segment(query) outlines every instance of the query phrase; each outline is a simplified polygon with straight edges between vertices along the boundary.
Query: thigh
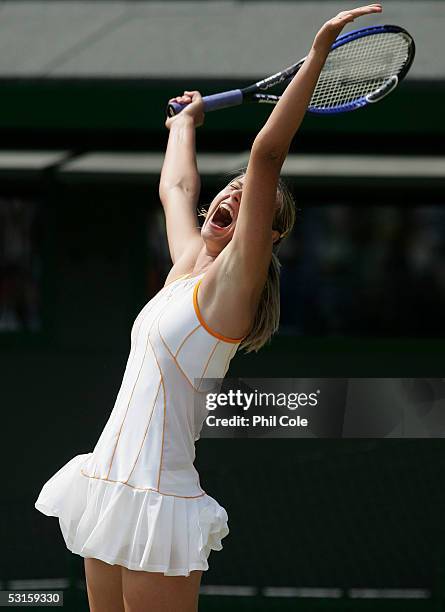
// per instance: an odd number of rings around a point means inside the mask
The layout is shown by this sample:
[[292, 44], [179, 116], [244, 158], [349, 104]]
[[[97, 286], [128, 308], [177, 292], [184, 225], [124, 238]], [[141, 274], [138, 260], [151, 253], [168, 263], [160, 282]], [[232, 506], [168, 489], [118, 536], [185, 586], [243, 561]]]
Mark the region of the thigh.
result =
[[90, 612], [126, 612], [123, 601], [122, 582], [122, 567], [119, 565], [112, 565], [98, 559], [92, 558], [85, 558], [84, 560], [87, 589]]
[[125, 612], [197, 612], [199, 591], [202, 574], [201, 570], [191, 571], [189, 576], [166, 576], [162, 573], [130, 570], [123, 566], [122, 571], [123, 597], [125, 605]]

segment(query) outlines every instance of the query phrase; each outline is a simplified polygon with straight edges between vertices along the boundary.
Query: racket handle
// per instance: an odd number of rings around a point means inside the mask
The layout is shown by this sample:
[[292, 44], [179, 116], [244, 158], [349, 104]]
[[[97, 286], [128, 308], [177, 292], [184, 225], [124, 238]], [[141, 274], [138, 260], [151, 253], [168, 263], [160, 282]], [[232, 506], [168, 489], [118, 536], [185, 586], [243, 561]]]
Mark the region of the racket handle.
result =
[[[203, 97], [204, 108], [204, 112], [207, 112], [220, 109], [238, 105], [243, 102], [243, 95], [241, 89], [237, 89]], [[167, 114], [170, 118], [182, 111], [187, 105], [181, 104], [174, 102], [168, 104], [167, 109]]]
[[243, 94], [240, 89], [236, 89], [204, 97], [203, 99], [204, 105], [204, 109], [206, 112], [229, 107], [238, 105], [242, 104], [243, 100]]

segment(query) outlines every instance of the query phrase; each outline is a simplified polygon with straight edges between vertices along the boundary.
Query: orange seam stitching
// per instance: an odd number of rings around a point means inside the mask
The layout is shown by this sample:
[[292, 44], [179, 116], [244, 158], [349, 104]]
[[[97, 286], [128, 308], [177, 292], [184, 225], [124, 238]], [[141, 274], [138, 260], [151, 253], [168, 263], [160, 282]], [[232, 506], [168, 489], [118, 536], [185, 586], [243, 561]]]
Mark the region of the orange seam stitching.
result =
[[[130, 370], [134, 360], [137, 350], [136, 344], [140, 334], [140, 330], [144, 321], [143, 319], [138, 327], [136, 336], [134, 341], [134, 345], [130, 348], [131, 360], [129, 365], [128, 370]], [[123, 379], [117, 396], [114, 404], [117, 408], [121, 395], [123, 394], [124, 380]], [[121, 426], [121, 428], [126, 417], [125, 413]], [[111, 470], [111, 466], [114, 456], [114, 450], [113, 455], [111, 461], [110, 468]], [[120, 429], [119, 433], [118, 440], [120, 435]], [[142, 312], [138, 314], [142, 314]], [[124, 376], [125, 378], [125, 371]], [[128, 405], [127, 408], [128, 411]]]
[[[118, 437], [116, 441], [111, 459], [110, 465], [108, 470], [107, 477], [109, 476], [114, 458], [115, 453], [120, 437], [121, 433], [128, 411], [129, 406], [141, 372], [145, 359], [148, 345], [148, 341], [151, 330], [155, 322], [156, 318], [154, 317], [149, 328], [147, 336], [147, 340], [143, 358], [140, 369], [133, 387], [129, 401], [126, 409], [125, 414], [118, 432]], [[145, 319], [144, 319], [139, 327], [138, 336], [141, 328]], [[137, 350], [133, 353], [136, 354]]]
[[[160, 490], [160, 482], [162, 466], [165, 431], [166, 413], [166, 397], [164, 381], [155, 350], [150, 340], [150, 332], [157, 319], [158, 325], [158, 331], [162, 341], [173, 359], [178, 368], [194, 390], [199, 392], [190, 381], [183, 371], [161, 334], [159, 330], [159, 321], [161, 317], [159, 316], [153, 320], [147, 335], [147, 341], [143, 358], [126, 410], [124, 417], [119, 430], [119, 434], [114, 448], [107, 476], [105, 479], [99, 477], [88, 475], [81, 471], [86, 477], [124, 484], [133, 488], [143, 490], [152, 490], [163, 495], [185, 498], [192, 498], [204, 496], [205, 492], [197, 496], [180, 496], [173, 494], [162, 493]], [[122, 481], [114, 480], [109, 478], [114, 457], [124, 422], [126, 418], [131, 400], [145, 360], [148, 344], [149, 342], [153, 353], [160, 373], [161, 379], [156, 396], [158, 396], [160, 386], [162, 383], [164, 400], [164, 413], [163, 430], [159, 471], [157, 489], [137, 487], [127, 482], [137, 462], [142, 446], [139, 451], [138, 456], [130, 474], [126, 481]], [[200, 314], [198, 305], [196, 300], [198, 318], [202, 326], [214, 336], [218, 333], [207, 327], [204, 321], [200, 319]], [[192, 333], [199, 329], [199, 324], [183, 340], [178, 350], [177, 354], [184, 343]], [[216, 349], [218, 343], [217, 341], [208, 359], [204, 372], [206, 371], [211, 357]], [[170, 282], [161, 289], [182, 278], [190, 275], [185, 274]], [[221, 335], [221, 338], [230, 342], [238, 342], [238, 339], [230, 339]], [[197, 291], [197, 289], [201, 281], [196, 284], [194, 291], [194, 298]], [[143, 320], [138, 328], [138, 335], [143, 323]], [[149, 423], [149, 425], [151, 421], [152, 412]], [[136, 352], [134, 351], [133, 359]], [[146, 431], [148, 430], [148, 425]]]
[[[199, 388], [196, 388], [190, 380], [183, 370], [175, 357], [171, 351], [168, 345], [164, 339], [161, 333], [159, 327], [159, 323], [158, 325], [158, 332], [161, 339], [164, 345], [174, 362], [180, 372], [195, 392], [202, 393], [207, 393], [204, 391], [199, 391]], [[200, 329], [199, 325], [196, 329]]]
[[178, 355], [183, 345], [190, 336], [201, 327], [200, 326], [199, 324], [187, 334], [181, 343], [176, 352], [174, 356], [175, 359]]
[[204, 320], [200, 311], [197, 297], [198, 289], [202, 279], [200, 279], [196, 284], [194, 288], [193, 295], [193, 302], [195, 313], [200, 323], [204, 329], [213, 336], [223, 341], [236, 344], [241, 342], [245, 336], [238, 338], [230, 338], [223, 335], [210, 328]]
[[[151, 341], [150, 340], [150, 345], [156, 360], [157, 365], [160, 373], [162, 382], [164, 398], [164, 414], [163, 431], [161, 451], [161, 457], [159, 469], [158, 482], [158, 490], [159, 492], [162, 466], [163, 459], [164, 437], [165, 426], [166, 416], [166, 398], [164, 380], [157, 356]], [[180, 371], [195, 391], [201, 393], [206, 393], [202, 391], [197, 391], [193, 385], [183, 371], [176, 359], [171, 352], [167, 344], [164, 340], [160, 331], [159, 326], [161, 316], [159, 316], [157, 320], [157, 324], [158, 332], [160, 338], [173, 360], [175, 364]], [[202, 487], [200, 486], [200, 487], [202, 491]]]
[[[156, 353], [152, 344], [149, 338], [148, 339], [152, 350], [160, 373], [162, 386], [163, 390], [163, 424], [162, 439], [161, 448], [159, 469], [158, 476], [157, 490], [159, 491], [162, 466], [163, 457], [164, 441], [165, 428], [166, 416], [166, 395], [164, 381], [163, 376]], [[158, 326], [159, 324], [159, 317], [158, 318]]]
[[[117, 406], [121, 396], [123, 395], [124, 380], [122, 380], [121, 386], [115, 401], [115, 405]], [[136, 340], [138, 339], [135, 339], [135, 343], [133, 352], [130, 348], [130, 352], [132, 352], [131, 359], [128, 369], [130, 372], [130, 369], [133, 363], [135, 355], [137, 351], [136, 348]], [[138, 332], [139, 334], [139, 331], [140, 327], [139, 327]], [[125, 377], [125, 373], [124, 371], [124, 375]], [[127, 369], [127, 365], [126, 368], [124, 369]]]
[[174, 355], [172, 351], [170, 348], [167, 344], [166, 340], [162, 337], [159, 326], [160, 326], [160, 322], [165, 315], [167, 311], [167, 309], [165, 309], [161, 314], [158, 320], [158, 332], [162, 340], [168, 351], [174, 360], [176, 360], [176, 358], [180, 351], [184, 343], [188, 338], [190, 336], [196, 331], [200, 328], [200, 324], [199, 324], [187, 334], [181, 343], [175, 354]]
[[226, 370], [227, 372], [228, 365], [231, 359], [235, 353], [237, 349], [234, 346], [235, 350], [232, 349], [232, 350], [228, 352], [227, 358], [225, 364], [224, 369], [223, 371], [225, 376]]
[[119, 480], [117, 480], [88, 475], [81, 469], [81, 473], [86, 477], [104, 481], [109, 482], [120, 483], [135, 489], [146, 491], [153, 491], [165, 496], [170, 496], [188, 499], [197, 498], [207, 494], [204, 491], [202, 494], [194, 496], [183, 496], [172, 494], [164, 493], [156, 489], [148, 487], [149, 488], [138, 487]]
[[147, 341], [141, 365], [135, 382], [129, 399], [123, 420], [119, 429], [118, 435], [113, 451], [107, 475], [107, 477], [109, 476], [114, 458], [115, 453], [120, 437], [122, 430], [128, 411], [129, 406], [131, 402], [133, 395], [135, 389], [145, 360], [147, 349], [148, 343], [148, 339], [151, 328], [153, 325], [154, 321], [153, 321], [148, 332], [147, 337]]
[[135, 461], [129, 475], [124, 483], [125, 484], [127, 483], [131, 476], [139, 458], [140, 453], [144, 444], [151, 421], [155, 408], [159, 392], [161, 385], [162, 378], [159, 382], [157, 392], [155, 396], [155, 397], [149, 419], [140, 448]]
[[198, 386], [198, 390], [200, 389], [204, 375], [208, 367], [210, 361], [217, 347], [220, 343], [220, 342], [221, 341], [217, 340], [208, 358], [204, 369], [202, 374], [200, 378], [200, 381]]

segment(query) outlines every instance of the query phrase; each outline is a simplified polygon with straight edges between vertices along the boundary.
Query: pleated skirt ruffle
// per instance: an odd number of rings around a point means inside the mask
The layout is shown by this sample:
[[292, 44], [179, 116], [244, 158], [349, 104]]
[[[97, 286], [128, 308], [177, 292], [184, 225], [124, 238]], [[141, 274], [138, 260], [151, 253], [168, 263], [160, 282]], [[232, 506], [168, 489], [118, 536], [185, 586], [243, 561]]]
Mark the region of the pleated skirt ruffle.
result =
[[35, 507], [45, 515], [58, 517], [60, 526], [67, 548], [79, 556], [97, 558], [111, 564], [118, 564], [133, 570], [159, 572], [169, 575], [188, 575], [193, 570], [207, 570], [210, 550], [222, 550], [221, 540], [229, 533], [227, 511], [207, 494], [194, 498], [185, 498], [165, 495], [149, 490], [136, 489], [127, 485], [84, 476], [81, 472], [82, 466], [92, 454], [76, 455], [45, 483], [35, 503]]

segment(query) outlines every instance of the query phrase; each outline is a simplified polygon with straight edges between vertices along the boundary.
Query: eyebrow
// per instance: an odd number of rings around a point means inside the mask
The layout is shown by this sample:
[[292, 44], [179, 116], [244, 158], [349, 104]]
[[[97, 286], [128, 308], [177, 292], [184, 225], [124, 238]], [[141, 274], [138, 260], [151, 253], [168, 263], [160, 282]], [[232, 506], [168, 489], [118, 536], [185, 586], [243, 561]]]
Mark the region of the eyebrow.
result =
[[[241, 189], [243, 186], [239, 180], [234, 180], [228, 185], [231, 186], [235, 186], [235, 188]], [[238, 186], [235, 185], [238, 184]]]

